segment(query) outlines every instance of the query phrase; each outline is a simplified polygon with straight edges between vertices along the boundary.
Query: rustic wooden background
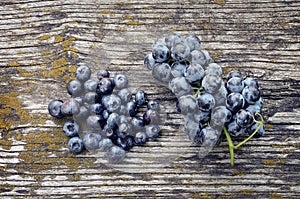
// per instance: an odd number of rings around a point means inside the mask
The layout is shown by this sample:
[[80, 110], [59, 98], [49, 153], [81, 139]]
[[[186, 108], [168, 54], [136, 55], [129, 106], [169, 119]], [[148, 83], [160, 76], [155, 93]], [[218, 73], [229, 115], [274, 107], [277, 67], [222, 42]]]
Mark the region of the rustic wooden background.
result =
[[[1, 0], [0, 5], [0, 159], [0, 198], [21, 198], [26, 197], [39, 198], [120, 197], [206, 198], [300, 198], [300, 152], [299, 148], [300, 116], [300, 61], [299, 57], [300, 39], [300, 2], [295, 0], [217, 0], [117, 1], [91, 0]], [[236, 164], [232, 167], [229, 163], [229, 152], [225, 141], [204, 159], [197, 158], [198, 147], [192, 147], [181, 130], [182, 118], [175, 110], [175, 97], [165, 88], [157, 84], [143, 65], [144, 56], [150, 52], [152, 42], [156, 39], [164, 36], [169, 32], [176, 32], [180, 34], [195, 33], [202, 39], [202, 47], [210, 52], [215, 61], [223, 66], [225, 72], [238, 68], [246, 75], [251, 75], [259, 80], [265, 104], [266, 134], [261, 138], [252, 140], [236, 152]], [[91, 65], [93, 70], [106, 68], [114, 72], [123, 71], [129, 76], [133, 91], [141, 87], [153, 98], [159, 98], [164, 109], [163, 135], [155, 142], [150, 142], [146, 147], [136, 147], [127, 154], [126, 162], [121, 165], [108, 165], [102, 154], [91, 154], [86, 152], [79, 155], [70, 154], [66, 147], [67, 140], [61, 129], [62, 121], [54, 119], [47, 114], [47, 105], [51, 99], [67, 98], [66, 83], [74, 77], [74, 71], [78, 62], [85, 62]]]

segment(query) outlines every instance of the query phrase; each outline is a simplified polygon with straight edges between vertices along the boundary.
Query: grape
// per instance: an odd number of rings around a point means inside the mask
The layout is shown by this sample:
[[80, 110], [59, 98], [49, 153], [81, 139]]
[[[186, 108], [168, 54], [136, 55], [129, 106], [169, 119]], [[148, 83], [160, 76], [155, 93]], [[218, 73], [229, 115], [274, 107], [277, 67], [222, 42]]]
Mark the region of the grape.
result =
[[202, 81], [202, 85], [205, 91], [206, 91], [210, 93], [214, 93], [218, 92], [218, 91], [222, 85], [222, 80], [219, 76], [210, 74], [206, 74], [208, 75], [205, 75]]
[[215, 63], [210, 63], [206, 69], [205, 72], [205, 74], [209, 74], [221, 76], [222, 74], [222, 70], [221, 66]]
[[190, 53], [190, 49], [186, 43], [182, 41], [183, 42], [176, 43], [172, 46], [171, 50], [171, 54], [172, 58], [178, 61], [183, 61], [188, 57]]
[[221, 127], [226, 124], [230, 121], [232, 117], [232, 113], [224, 106], [217, 106], [219, 107], [215, 107], [212, 111], [211, 119], [211, 123], [215, 126], [217, 126]]
[[200, 39], [194, 34], [191, 34], [187, 35], [184, 39], [185, 42], [188, 46], [190, 50], [191, 51], [200, 49]]
[[197, 99], [200, 110], [204, 111], [208, 111], [212, 109], [215, 105], [215, 99], [210, 93], [206, 92], [202, 92], [197, 95]]
[[163, 83], [168, 84], [171, 79], [172, 79], [171, 68], [169, 64], [167, 63], [156, 63], [153, 68], [152, 71], [152, 76], [157, 80]]
[[180, 108], [182, 114], [185, 115], [189, 113], [197, 112], [195, 111], [199, 110], [199, 108], [197, 100], [195, 96], [191, 95], [184, 95], [178, 98], [178, 105]]
[[176, 95], [177, 99], [178, 98], [184, 95], [192, 94], [192, 88], [188, 81], [183, 77], [176, 77], [172, 79], [172, 80], [169, 84], [169, 88], [172, 92], [172, 93]]
[[190, 84], [194, 84], [198, 82], [200, 82], [203, 77], [205, 72], [201, 65], [193, 63], [192, 63], [186, 67], [184, 71], [184, 76], [186, 79]]
[[245, 101], [243, 97], [240, 93], [232, 93], [228, 95], [226, 101], [226, 107], [233, 112], [237, 112], [239, 110], [244, 107], [245, 103]]
[[240, 93], [244, 88], [244, 83], [243, 79], [242, 79], [238, 77], [233, 77], [229, 79], [226, 84], [227, 89], [231, 92], [233, 92]]

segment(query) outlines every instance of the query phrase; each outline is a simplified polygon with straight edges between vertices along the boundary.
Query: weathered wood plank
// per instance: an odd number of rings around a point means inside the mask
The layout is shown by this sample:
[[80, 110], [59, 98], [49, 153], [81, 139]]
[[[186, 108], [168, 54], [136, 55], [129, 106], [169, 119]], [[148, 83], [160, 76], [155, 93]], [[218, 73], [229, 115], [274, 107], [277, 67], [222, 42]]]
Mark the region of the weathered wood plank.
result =
[[[300, 67], [299, 11], [300, 5], [299, 1], [265, 0], [261, 1], [253, 0], [247, 2], [238, 0], [226, 1], [184, 1], [170, 0], [162, 2], [156, 1], [103, 1], [87, 0], [83, 1], [33, 0], [14, 0], [0, 2], [0, 141], [0, 198], [27, 197], [73, 198], [86, 197], [129, 197], [148, 198], [153, 197], [176, 198], [300, 198], [299, 171], [300, 115], [299, 111]], [[198, 148], [192, 146], [182, 130], [182, 116], [175, 111], [175, 98], [166, 88], [159, 86], [143, 66], [143, 58], [150, 51], [152, 42], [173, 30], [181, 34], [193, 32], [200, 36], [203, 48], [209, 51], [217, 63], [221, 64], [225, 71], [238, 68], [244, 73], [256, 77], [262, 87], [262, 95], [265, 100], [264, 115], [267, 122], [267, 134], [259, 139], [253, 139], [235, 153], [236, 165], [231, 168], [226, 141], [216, 148], [202, 161], [197, 158]], [[94, 69], [107, 68], [114, 72], [125, 72], [129, 77], [133, 91], [142, 88], [153, 98], [161, 99], [164, 121], [162, 136], [155, 142], [151, 142], [144, 147], [137, 147], [128, 153], [125, 163], [121, 165], [109, 165], [101, 154], [84, 153], [77, 155], [70, 154], [66, 147], [67, 140], [61, 131], [62, 122], [51, 118], [47, 113], [47, 104], [51, 99], [66, 98], [65, 84], [74, 76], [74, 68], [78, 62], [88, 62]]]

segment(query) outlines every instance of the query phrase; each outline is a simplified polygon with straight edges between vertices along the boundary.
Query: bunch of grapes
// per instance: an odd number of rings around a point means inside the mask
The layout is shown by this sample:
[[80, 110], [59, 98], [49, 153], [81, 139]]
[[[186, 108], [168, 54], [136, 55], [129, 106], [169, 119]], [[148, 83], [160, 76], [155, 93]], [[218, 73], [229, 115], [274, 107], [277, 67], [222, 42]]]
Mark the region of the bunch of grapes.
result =
[[160, 126], [158, 125], [160, 121], [159, 104], [157, 100], [148, 100], [146, 93], [142, 90], [138, 90], [134, 95], [128, 87], [129, 81], [125, 74], [116, 74], [112, 78], [108, 70], [98, 70], [93, 78], [91, 69], [85, 63], [77, 67], [75, 80], [71, 80], [67, 85], [67, 91], [72, 96], [65, 100], [53, 100], [49, 103], [48, 108], [49, 114], [54, 117], [60, 119], [66, 117], [74, 117], [68, 119], [63, 126], [63, 132], [69, 137], [68, 146], [70, 152], [79, 153], [85, 149], [92, 152], [105, 152], [110, 163], [118, 163], [124, 160], [127, 151], [136, 145], [144, 145], [147, 141], [156, 139], [160, 133]]
[[[152, 70], [152, 76], [161, 83], [167, 86], [177, 98], [177, 110], [184, 116], [184, 128], [186, 133], [192, 142], [203, 147], [211, 148], [220, 143], [224, 133], [229, 143], [231, 159], [231, 164], [233, 164], [233, 150], [239, 147], [253, 137], [260, 137], [264, 132], [263, 120], [261, 113], [263, 104], [257, 80], [250, 77], [244, 78], [240, 71], [233, 71], [227, 74], [225, 78], [222, 77], [222, 70], [221, 66], [214, 62], [207, 51], [202, 49], [200, 40], [195, 34], [190, 34], [183, 37], [175, 33], [171, 33], [164, 38], [154, 42], [152, 46], [152, 52], [145, 57], [144, 64], [149, 70]], [[249, 134], [249, 137], [236, 146], [233, 145], [231, 138], [238, 137], [245, 134]], [[207, 154], [198, 154], [204, 156]]]

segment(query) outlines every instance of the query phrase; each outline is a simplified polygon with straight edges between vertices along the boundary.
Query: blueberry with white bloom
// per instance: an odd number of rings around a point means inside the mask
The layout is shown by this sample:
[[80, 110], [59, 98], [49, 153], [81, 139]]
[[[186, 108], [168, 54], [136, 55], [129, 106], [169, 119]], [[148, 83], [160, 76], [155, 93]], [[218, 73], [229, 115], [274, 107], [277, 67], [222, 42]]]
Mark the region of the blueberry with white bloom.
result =
[[251, 77], [248, 77], [244, 79], [244, 85], [247, 86], [253, 86], [257, 88], [259, 88], [259, 85], [257, 80]]
[[73, 137], [78, 136], [79, 129], [79, 125], [73, 120], [69, 120], [65, 122], [63, 126], [63, 131], [65, 134], [66, 135], [69, 137]]
[[119, 90], [117, 94], [120, 98], [123, 105], [124, 104], [125, 104], [130, 101], [130, 100], [132, 96], [132, 92], [127, 88], [122, 88], [124, 89]]
[[238, 78], [243, 79], [242, 73], [239, 71], [235, 70], [230, 72], [226, 75], [226, 79], [227, 81], [233, 77], [240, 77]]
[[260, 98], [260, 91], [257, 87], [251, 86], [247, 86], [243, 89], [242, 93], [243, 97], [244, 97], [248, 104], [255, 104]]
[[199, 37], [198, 37], [194, 34], [188, 34], [184, 39], [187, 45], [189, 46], [190, 50], [191, 51], [200, 49], [200, 41]]
[[182, 114], [185, 115], [189, 113], [193, 113], [199, 110], [199, 107], [198, 102], [195, 96], [191, 95], [184, 95], [178, 98], [178, 106]]
[[112, 93], [112, 92], [114, 88], [114, 82], [109, 78], [102, 78], [98, 84], [96, 90], [97, 93], [100, 94], [108, 94]]
[[208, 92], [212, 94], [218, 92], [218, 91], [222, 85], [222, 81], [223, 82], [220, 76], [209, 74], [207, 74], [207, 76], [206, 74], [202, 80], [202, 86], [206, 92]]
[[227, 129], [230, 135], [234, 137], [240, 136], [241, 135], [245, 133], [246, 129], [244, 128], [243, 128], [237, 124], [236, 120], [232, 120], [227, 126]]
[[219, 107], [215, 107], [212, 111], [211, 118], [211, 122], [214, 126], [221, 127], [230, 122], [232, 115], [231, 111], [230, 111], [224, 106], [217, 106]]
[[100, 142], [102, 138], [100, 134], [91, 132], [86, 132], [88, 133], [85, 133], [82, 140], [83, 140], [83, 143], [85, 147], [88, 151], [94, 151], [99, 148], [99, 142]]
[[244, 109], [240, 109], [236, 114], [236, 123], [243, 128], [246, 128], [251, 126], [252, 125], [254, 120], [253, 115], [251, 112]]
[[152, 71], [152, 76], [157, 80], [161, 82], [166, 84], [172, 79], [171, 68], [169, 64], [167, 63], [156, 63], [153, 68]]
[[83, 102], [84, 102], [88, 104], [92, 104], [99, 103], [101, 100], [101, 95], [97, 94], [99, 93], [93, 92], [86, 92], [83, 97]]
[[205, 72], [205, 74], [211, 74], [221, 76], [222, 74], [222, 69], [220, 65], [216, 63], [210, 63], [206, 69]]
[[149, 101], [148, 101], [147, 105], [147, 109], [156, 110], [154, 111], [159, 111], [160, 107], [159, 106], [159, 102], [156, 100], [151, 100]]
[[152, 70], [155, 64], [156, 63], [154, 58], [153, 57], [152, 53], [151, 53], [147, 55], [146, 56], [144, 59], [144, 66], [145, 66], [150, 70]]
[[97, 81], [93, 79], [88, 79], [88, 80], [84, 82], [84, 88], [86, 92], [95, 92], [97, 88], [98, 81]]
[[147, 97], [144, 91], [142, 90], [138, 90], [135, 95], [135, 100], [138, 106], [139, 104], [139, 106], [145, 104], [147, 101]]
[[115, 87], [115, 88], [120, 89], [127, 88], [128, 84], [128, 79], [126, 75], [124, 74], [116, 74], [113, 79], [113, 80]]
[[89, 111], [91, 115], [101, 115], [103, 112], [105, 108], [101, 103], [95, 103], [97, 104], [93, 104], [89, 105]]
[[117, 145], [125, 150], [129, 150], [133, 147], [134, 143], [134, 139], [131, 135], [127, 135], [124, 137], [118, 137], [117, 141]]
[[171, 66], [171, 73], [173, 76], [174, 77], [179, 77], [184, 75], [184, 72], [186, 68], [188, 65], [185, 63], [183, 62], [179, 62], [178, 61], [174, 62]]
[[65, 116], [61, 110], [61, 109], [63, 102], [62, 100], [52, 100], [48, 105], [48, 111], [51, 116], [59, 119], [64, 117]]
[[171, 51], [171, 57], [177, 61], [183, 61], [187, 59], [190, 53], [190, 49], [188, 45], [183, 41], [178, 43], [177, 43], [172, 46]]
[[103, 78], [109, 78], [110, 76], [110, 74], [108, 70], [100, 70], [98, 71], [97, 71], [96, 75], [99, 81], [100, 80]]
[[214, 98], [210, 93], [206, 92], [201, 92], [197, 95], [197, 99], [200, 110], [204, 111], [208, 111], [212, 110], [212, 109], [215, 105], [215, 100]]
[[91, 71], [90, 67], [85, 64], [81, 64], [83, 65], [78, 66], [76, 70], [76, 78], [80, 81], [84, 82], [88, 80], [91, 76]]
[[100, 123], [103, 119], [102, 115], [90, 115], [86, 120], [87, 127], [93, 129], [100, 128], [100, 126], [101, 128]]
[[76, 120], [79, 121], [86, 121], [86, 120], [90, 114], [90, 113], [89, 109], [85, 106], [81, 106], [80, 109], [79, 113], [78, 113], [74, 115], [73, 115]]
[[163, 45], [155, 45], [152, 50], [152, 55], [155, 61], [161, 63], [169, 59], [170, 55], [170, 51], [167, 46]]
[[69, 139], [68, 143], [68, 147], [70, 151], [71, 152], [75, 153], [79, 153], [83, 151], [84, 147], [84, 145], [82, 139], [79, 137], [73, 137]]
[[111, 112], [115, 112], [116, 111], [120, 108], [121, 104], [121, 100], [117, 95], [113, 94], [108, 94], [110, 95], [106, 95], [102, 97], [102, 103], [107, 110]]
[[126, 105], [126, 111], [128, 115], [132, 117], [136, 116], [138, 111], [137, 108], [137, 103], [133, 100], [129, 101]]
[[167, 47], [170, 49], [176, 44], [180, 42], [182, 42], [182, 40], [181, 36], [175, 33], [172, 33], [168, 34], [165, 38], [165, 42]]
[[123, 161], [126, 155], [126, 153], [124, 149], [118, 146], [112, 146], [112, 147], [108, 149], [106, 153], [106, 157], [107, 157], [110, 163], [119, 163]]
[[205, 73], [205, 72], [201, 65], [200, 64], [192, 63], [186, 67], [184, 71], [184, 76], [190, 84], [194, 84], [200, 82], [203, 77], [204, 77]]
[[233, 92], [240, 93], [244, 88], [244, 83], [243, 79], [242, 79], [238, 77], [233, 77], [229, 79], [226, 84], [227, 89], [231, 92]]
[[149, 124], [151, 125], [147, 125], [146, 128], [146, 133], [148, 138], [153, 139], [157, 138], [159, 136], [160, 132], [160, 128], [159, 126], [154, 124]]
[[189, 82], [187, 81], [185, 77], [181, 76], [182, 77], [176, 77], [171, 80], [169, 84], [169, 88], [172, 92], [172, 93], [176, 95], [177, 98], [182, 96], [185, 95], [192, 94], [193, 91], [191, 86]]
[[83, 86], [81, 82], [79, 80], [75, 79], [76, 80], [71, 80], [67, 85], [67, 89], [68, 93], [74, 97], [78, 96], [83, 94]]
[[243, 96], [239, 93], [232, 93], [228, 95], [226, 101], [226, 106], [230, 111], [234, 112], [234, 113], [243, 108], [245, 104], [245, 100]]
[[98, 150], [100, 151], [104, 151], [102, 152], [107, 151], [113, 146], [112, 140], [111, 142], [111, 139], [108, 138], [105, 138], [101, 139], [101, 140], [98, 145]]
[[80, 105], [74, 98], [70, 98], [70, 99], [65, 100], [61, 106], [61, 111], [63, 115], [70, 116], [78, 114], [80, 111]]
[[137, 132], [135, 136], [134, 141], [136, 145], [144, 145], [147, 141], [147, 134], [144, 132]]

